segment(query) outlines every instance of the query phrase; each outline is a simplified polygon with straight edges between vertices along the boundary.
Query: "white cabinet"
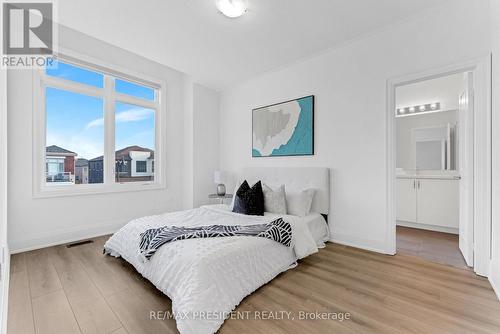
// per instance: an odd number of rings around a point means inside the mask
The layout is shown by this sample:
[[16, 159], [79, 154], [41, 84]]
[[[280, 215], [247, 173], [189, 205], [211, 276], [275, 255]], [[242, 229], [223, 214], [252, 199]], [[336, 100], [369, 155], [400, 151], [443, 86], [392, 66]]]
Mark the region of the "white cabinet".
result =
[[416, 202], [417, 198], [416, 187], [416, 180], [412, 179], [398, 179], [396, 193], [397, 195], [396, 199], [397, 203], [397, 220], [415, 223], [417, 219], [417, 213]]
[[422, 224], [454, 228], [459, 228], [459, 180], [423, 179], [417, 181], [417, 222]]
[[397, 178], [397, 220], [418, 225], [424, 225], [430, 230], [434, 225], [438, 230], [453, 231], [458, 231], [459, 223], [459, 180], [453, 179], [419, 179]]

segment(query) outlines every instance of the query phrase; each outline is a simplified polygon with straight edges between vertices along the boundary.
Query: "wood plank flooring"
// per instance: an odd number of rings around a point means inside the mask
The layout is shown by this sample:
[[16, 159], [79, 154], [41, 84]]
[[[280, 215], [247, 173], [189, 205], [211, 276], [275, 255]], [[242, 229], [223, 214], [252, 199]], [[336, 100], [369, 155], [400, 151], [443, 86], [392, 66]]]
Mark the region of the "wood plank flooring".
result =
[[[467, 270], [430, 262], [408, 255], [387, 256], [335, 244], [329, 244], [326, 248], [300, 262], [299, 266], [282, 274], [244, 300], [235, 311], [250, 315], [248, 319], [228, 319], [219, 331], [224, 334], [315, 333], [500, 333], [500, 305], [488, 281]], [[8, 327], [8, 334], [31, 333], [41, 334], [102, 333], [124, 334], [159, 333], [177, 333], [174, 320], [150, 320], [150, 311], [171, 311], [171, 301], [139, 274], [125, 261], [102, 255], [102, 247], [107, 237], [99, 237], [94, 243], [71, 248], [59, 246], [18, 254], [12, 256]], [[308, 312], [349, 313], [350, 320], [299, 320], [302, 311]], [[290, 319], [256, 319], [256, 311], [290, 312]]]
[[430, 261], [465, 269], [469, 269], [459, 249], [459, 239], [458, 235], [440, 232], [412, 228], [397, 226], [396, 232], [397, 238], [397, 252], [403, 254], [417, 256]]

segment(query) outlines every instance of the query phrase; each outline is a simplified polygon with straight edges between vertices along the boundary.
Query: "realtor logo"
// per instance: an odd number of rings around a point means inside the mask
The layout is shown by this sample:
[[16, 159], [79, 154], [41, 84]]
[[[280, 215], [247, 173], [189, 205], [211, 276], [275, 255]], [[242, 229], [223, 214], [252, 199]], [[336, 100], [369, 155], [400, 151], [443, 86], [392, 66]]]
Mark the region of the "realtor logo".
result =
[[3, 3], [3, 51], [2, 66], [15, 67], [26, 67], [45, 66], [48, 62], [54, 60], [50, 58], [54, 53], [54, 29], [53, 18], [54, 20], [53, 4], [50, 0], [45, 2], [11, 2]]
[[3, 3], [3, 19], [4, 25], [3, 30], [4, 34], [3, 39], [3, 53], [10, 55], [29, 55], [36, 54], [41, 55], [52, 54], [53, 44], [53, 3]]

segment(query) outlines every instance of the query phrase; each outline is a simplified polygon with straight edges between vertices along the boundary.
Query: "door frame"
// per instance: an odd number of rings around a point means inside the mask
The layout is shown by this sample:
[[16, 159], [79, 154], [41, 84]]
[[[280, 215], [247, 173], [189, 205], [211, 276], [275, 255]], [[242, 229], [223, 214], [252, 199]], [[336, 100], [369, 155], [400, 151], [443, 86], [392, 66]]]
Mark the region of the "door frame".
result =
[[[7, 113], [7, 69], [3, 68], [0, 71], [0, 262], [1, 266], [0, 273], [0, 333], [3, 334], [7, 333], [8, 301], [9, 293], [10, 271], [10, 255], [7, 236], [7, 221], [8, 217], [7, 212], [8, 205], [7, 204], [8, 196], [7, 189], [8, 177], [7, 173], [8, 163], [8, 152], [7, 133], [8, 129], [7, 122], [8, 118]], [[3, 17], [3, 6], [0, 6], [0, 17]], [[3, 35], [3, 24], [0, 28], [0, 35]]]
[[8, 160], [7, 155], [7, 71], [6, 69], [0, 69], [0, 267], [0, 333], [6, 333], [7, 329], [7, 322], [8, 294], [10, 275], [10, 256], [7, 239], [7, 184], [8, 180], [7, 173], [7, 164]]
[[387, 188], [387, 217], [386, 254], [396, 255], [396, 212], [395, 197], [396, 175], [396, 164], [395, 91], [396, 87], [464, 72], [473, 72], [474, 110], [474, 123], [473, 127], [474, 149], [473, 202], [474, 220], [473, 224], [474, 230], [474, 271], [480, 276], [488, 276], [491, 253], [491, 186], [492, 140], [491, 87], [491, 54], [477, 59], [442, 67], [391, 78], [387, 80], [386, 142], [387, 146], [386, 174]]

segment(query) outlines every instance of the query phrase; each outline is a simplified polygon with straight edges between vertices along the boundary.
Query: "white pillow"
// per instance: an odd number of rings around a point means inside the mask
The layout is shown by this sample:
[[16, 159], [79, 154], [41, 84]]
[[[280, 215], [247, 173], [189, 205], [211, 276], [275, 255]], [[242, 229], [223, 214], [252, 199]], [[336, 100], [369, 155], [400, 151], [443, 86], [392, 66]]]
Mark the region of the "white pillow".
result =
[[285, 186], [281, 185], [278, 189], [274, 190], [270, 187], [264, 183], [262, 185], [262, 189], [264, 197], [264, 211], [267, 212], [279, 214], [287, 214], [286, 205], [286, 201]]
[[233, 195], [230, 206], [230, 210], [232, 211], [234, 207], [234, 204], [237, 190], [238, 190], [242, 183], [241, 181], [237, 181], [237, 182], [233, 191], [232, 195]]
[[310, 211], [315, 191], [314, 189], [306, 189], [299, 193], [287, 193], [286, 196], [287, 213], [291, 215], [300, 216], [302, 217], [308, 215]]

